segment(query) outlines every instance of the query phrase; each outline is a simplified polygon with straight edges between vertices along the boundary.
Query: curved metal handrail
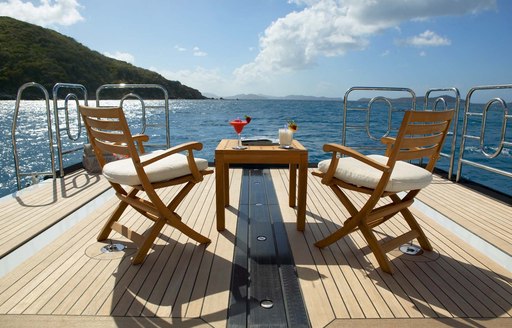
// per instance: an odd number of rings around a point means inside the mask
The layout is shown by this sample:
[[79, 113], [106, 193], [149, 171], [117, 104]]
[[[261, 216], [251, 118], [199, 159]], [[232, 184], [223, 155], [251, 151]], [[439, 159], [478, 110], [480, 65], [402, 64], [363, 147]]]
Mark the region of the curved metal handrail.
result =
[[[77, 141], [80, 138], [81, 134], [82, 126], [81, 117], [79, 114], [79, 101], [76, 95], [74, 94], [68, 94], [65, 98], [65, 103], [64, 108], [66, 108], [65, 114], [66, 122], [66, 130], [68, 138], [73, 141]], [[77, 110], [77, 124], [78, 126], [77, 133], [76, 137], [72, 136], [71, 133], [71, 129], [69, 119], [69, 108], [68, 103], [70, 99], [74, 100]]]
[[[375, 141], [379, 141], [382, 137], [385, 137], [389, 135], [391, 131], [392, 125], [392, 120], [391, 122], [392, 116], [393, 107], [392, 105], [388, 98], [382, 96], [379, 96], [372, 98], [368, 103], [366, 119], [366, 130], [367, 134], [370, 138], [371, 139]], [[385, 102], [388, 106], [387, 129], [387, 131], [380, 137], [374, 137], [371, 132], [370, 129], [370, 119], [371, 109], [373, 105], [376, 101], [381, 101]]]
[[[370, 112], [373, 105], [376, 101], [384, 101], [388, 106], [388, 120], [387, 129], [382, 137], [389, 135], [392, 129], [392, 123], [391, 119], [394, 112], [401, 112], [404, 110], [397, 110], [388, 97], [380, 96], [373, 97], [368, 103], [367, 109], [361, 108], [349, 107], [349, 96], [353, 93], [359, 91], [393, 92], [404, 92], [409, 94], [411, 98], [411, 110], [416, 110], [416, 94], [412, 89], [403, 87], [372, 87], [356, 86], [348, 89], [344, 95], [343, 106], [342, 142], [343, 145], [346, 145], [347, 139], [347, 129], [361, 130], [365, 130], [368, 137], [372, 140], [378, 140], [381, 138], [377, 138], [371, 134], [369, 127]], [[366, 118], [365, 125], [352, 125], [347, 123], [347, 115], [349, 111], [366, 111]], [[357, 148], [372, 149], [379, 149], [376, 147], [359, 147]]]
[[[55, 180], [56, 176], [53, 141], [53, 135], [51, 125], [51, 113], [49, 99], [49, 95], [46, 89], [40, 84], [33, 82], [29, 82], [24, 84], [18, 89], [12, 125], [12, 143], [14, 158], [16, 179], [17, 181], [17, 189], [21, 191], [21, 176], [32, 176], [32, 183], [38, 183], [37, 177], [43, 175], [51, 175]], [[46, 107], [46, 114], [49, 148], [51, 156], [51, 171], [41, 172], [32, 172], [26, 173], [20, 172], [20, 165], [17, 144], [16, 133], [18, 117], [23, 93], [27, 88], [38, 88], [43, 94]]]
[[138, 99], [141, 104], [141, 111], [142, 115], [141, 120], [141, 129], [140, 133], [143, 134], [145, 133], [146, 129], [147, 122], [146, 117], [146, 106], [143, 98], [138, 95], [134, 93], [129, 93], [121, 98], [120, 105], [122, 107], [123, 107], [124, 101], [131, 98]]
[[[105, 90], [114, 89], [154, 89], [162, 92], [164, 104], [165, 119], [166, 143], [165, 145], [160, 145], [148, 143], [147, 142], [146, 146], [151, 147], [157, 147], [164, 146], [168, 148], [171, 146], [170, 139], [170, 119], [169, 98], [167, 90], [163, 86], [156, 84], [126, 84], [122, 83], [120, 84], [106, 84], [99, 87], [96, 91], [96, 106], [100, 106], [101, 95]], [[141, 134], [145, 131], [147, 126], [146, 113], [146, 109], [153, 106], [145, 105], [144, 99], [140, 96], [133, 92], [128, 93], [130, 94], [124, 95], [121, 99], [120, 106], [122, 107], [123, 102], [126, 97], [133, 97], [137, 99], [142, 102], [143, 111], [141, 119], [142, 123], [142, 129]], [[156, 124], [153, 126], [158, 126], [162, 124]]]
[[[502, 90], [507, 89], [512, 90], [512, 84], [508, 84], [504, 85], [494, 85], [474, 87], [468, 93], [466, 97], [462, 134], [462, 138], [459, 153], [457, 169], [456, 182], [460, 180], [463, 164], [465, 164], [481, 169], [508, 177], [512, 177], [512, 171], [507, 171], [472, 161], [464, 158], [466, 140], [475, 140], [479, 142], [480, 151], [486, 158], [494, 158], [501, 154], [504, 147], [512, 147], [512, 141], [506, 141], [505, 139], [508, 119], [512, 119], [512, 115], [508, 114], [508, 108], [505, 101], [501, 98], [494, 98], [487, 102], [482, 112], [471, 111], [471, 100], [475, 92], [487, 90]], [[487, 153], [484, 149], [485, 137], [485, 131], [487, 122], [487, 114], [492, 104], [497, 103], [501, 104], [503, 110], [500, 142], [496, 152], [492, 154]], [[479, 135], [468, 134], [468, 123], [469, 117], [481, 117], [482, 121]]]
[[[452, 180], [452, 176], [455, 162], [456, 143], [457, 139], [458, 125], [458, 121], [460, 109], [460, 93], [458, 89], [454, 87], [450, 88], [435, 88], [427, 90], [425, 94], [424, 101], [424, 105], [423, 109], [428, 111], [429, 96], [434, 92], [449, 92], [453, 93], [455, 100], [454, 108], [455, 110], [455, 116], [452, 122], [452, 131], [448, 132], [448, 136], [452, 136], [452, 141], [450, 146], [450, 150], [449, 154], [441, 152], [440, 156], [450, 159], [449, 160], [448, 178]], [[438, 97], [433, 103], [432, 111], [438, 110], [438, 104], [443, 104], [443, 110], [447, 110], [448, 106], [446, 100], [442, 97]]]
[[[504, 147], [505, 143], [505, 139], [506, 127], [508, 112], [508, 107], [505, 101], [501, 98], [493, 98], [486, 104], [483, 112], [480, 139], [480, 149], [484, 156], [488, 158], [494, 158], [498, 156], [502, 151]], [[492, 154], [487, 153], [484, 148], [485, 142], [485, 135], [487, 120], [487, 114], [489, 110], [494, 103], [500, 103], [503, 110], [503, 117], [501, 130], [500, 137], [500, 143], [496, 151]]]
[[[53, 100], [54, 116], [56, 132], [57, 145], [60, 173], [60, 177], [64, 177], [63, 156], [65, 154], [72, 153], [83, 149], [83, 145], [77, 147], [64, 150], [63, 151], [61, 133], [64, 129], [70, 141], [76, 141], [81, 137], [82, 126], [81, 117], [79, 113], [79, 98], [75, 92], [80, 91], [83, 96], [84, 105], [88, 105], [88, 96], [87, 89], [82, 84], [64, 83], [56, 83], [53, 88], [52, 95], [53, 93]], [[68, 107], [69, 100], [74, 100], [76, 105], [77, 117], [77, 126], [78, 132], [76, 137], [71, 136], [71, 128], [69, 120], [69, 105]], [[64, 107], [59, 107], [58, 103], [59, 99], [59, 91], [62, 89], [72, 91], [64, 97]], [[59, 112], [64, 110], [65, 118], [65, 126], [64, 128], [60, 126]]]

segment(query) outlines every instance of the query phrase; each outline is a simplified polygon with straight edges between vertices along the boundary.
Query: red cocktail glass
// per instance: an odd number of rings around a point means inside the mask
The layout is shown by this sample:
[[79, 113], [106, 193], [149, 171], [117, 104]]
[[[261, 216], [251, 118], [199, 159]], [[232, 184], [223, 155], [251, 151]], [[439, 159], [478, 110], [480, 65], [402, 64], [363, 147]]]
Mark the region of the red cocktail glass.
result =
[[245, 120], [243, 121], [239, 119], [235, 119], [235, 120], [230, 121], [230, 123], [233, 127], [238, 136], [238, 146], [232, 148], [237, 149], [245, 149], [248, 147], [242, 146], [241, 135], [241, 134], [245, 125], [246, 125], [249, 123]]

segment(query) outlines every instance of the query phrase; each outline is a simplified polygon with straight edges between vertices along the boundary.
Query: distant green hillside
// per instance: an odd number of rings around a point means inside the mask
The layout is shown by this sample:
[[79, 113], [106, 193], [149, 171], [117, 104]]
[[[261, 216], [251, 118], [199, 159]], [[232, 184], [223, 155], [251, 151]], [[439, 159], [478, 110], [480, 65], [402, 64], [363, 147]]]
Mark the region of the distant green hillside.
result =
[[159, 84], [166, 88], [170, 98], [191, 99], [201, 99], [205, 98], [199, 91], [184, 85], [177, 81], [170, 81], [155, 72], [136, 67], [128, 63], [107, 57], [82, 45], [71, 38], [58, 33], [52, 30], [16, 20], [9, 17], [0, 17], [0, 99], [15, 99], [19, 87], [27, 82], [36, 82], [42, 85], [51, 93], [54, 84], [59, 82], [68, 83], [78, 83], [83, 85], [87, 88], [90, 98], [94, 98], [96, 90], [100, 85], [114, 83], [144, 83]]

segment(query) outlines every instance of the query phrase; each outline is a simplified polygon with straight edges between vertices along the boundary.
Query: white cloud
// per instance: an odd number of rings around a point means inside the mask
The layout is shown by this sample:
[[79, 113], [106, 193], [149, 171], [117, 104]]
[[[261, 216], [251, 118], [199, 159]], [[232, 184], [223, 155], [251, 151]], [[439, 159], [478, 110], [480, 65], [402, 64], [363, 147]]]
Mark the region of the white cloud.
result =
[[207, 53], [199, 49], [201, 48], [198, 47], [194, 47], [193, 50], [193, 55], [199, 57], [207, 56]]
[[[259, 40], [260, 50], [253, 62], [246, 64], [233, 71], [239, 83], [247, 83], [266, 77], [271, 73], [275, 73], [306, 69], [314, 65], [319, 57], [340, 56], [349, 51], [363, 50], [367, 47], [372, 36], [391, 28], [399, 28], [400, 23], [417, 20], [424, 20], [439, 16], [472, 14], [496, 7], [496, 0], [438, 0], [420, 1], [400, 0], [372, 1], [350, 0], [289, 0], [288, 2], [299, 6], [303, 10], [292, 12], [284, 17], [278, 19], [268, 26]], [[448, 42], [445, 38], [435, 39], [426, 37], [423, 41], [438, 42]]]
[[116, 51], [114, 54], [108, 53], [110, 52], [105, 52], [104, 55], [108, 57], [123, 61], [133, 64], [135, 63], [135, 57], [131, 54], [123, 52]]
[[67, 26], [72, 25], [84, 19], [79, 12], [80, 5], [77, 0], [40, 0], [39, 5], [35, 5], [31, 2], [18, 0], [9, 0], [5, 2], [0, 2], [0, 16], [7, 16], [42, 26], [61, 25]]
[[[198, 57], [203, 57], [209, 55], [205, 52], [203, 51], [198, 47], [196, 46], [192, 48], [192, 55]], [[188, 50], [188, 49], [179, 45], [175, 45], [174, 47], [177, 51], [182, 52], [187, 52]]]
[[426, 31], [417, 36], [412, 37], [407, 39], [400, 42], [402, 44], [410, 45], [419, 47], [434, 46], [446, 46], [451, 44], [451, 41], [448, 39], [440, 36], [434, 32], [427, 29]]

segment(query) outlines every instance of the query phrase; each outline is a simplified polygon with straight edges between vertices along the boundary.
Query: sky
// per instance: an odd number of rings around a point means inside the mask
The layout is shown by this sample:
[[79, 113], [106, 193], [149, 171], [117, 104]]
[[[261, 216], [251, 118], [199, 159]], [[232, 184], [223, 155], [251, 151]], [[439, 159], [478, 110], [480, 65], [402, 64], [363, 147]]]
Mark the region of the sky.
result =
[[342, 97], [347, 89], [354, 86], [387, 86], [412, 88], [419, 96], [431, 88], [458, 88], [463, 95], [473, 86], [512, 83], [512, 1], [506, 0], [230, 0], [46, 0], [37, 1], [16, 0], [0, 0], [0, 16], [8, 16], [55, 30], [102, 54], [157, 72], [170, 80], [176, 80], [209, 96], [225, 97], [248, 93], [275, 96], [298, 95], [333, 97]]

